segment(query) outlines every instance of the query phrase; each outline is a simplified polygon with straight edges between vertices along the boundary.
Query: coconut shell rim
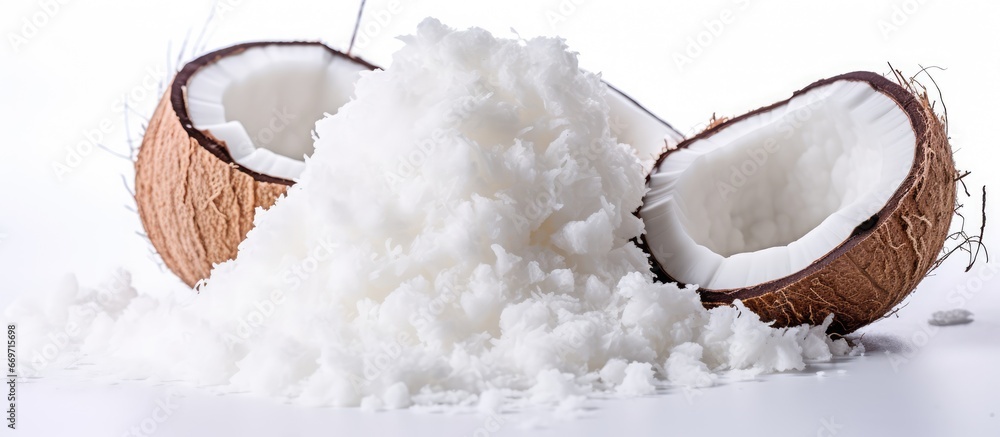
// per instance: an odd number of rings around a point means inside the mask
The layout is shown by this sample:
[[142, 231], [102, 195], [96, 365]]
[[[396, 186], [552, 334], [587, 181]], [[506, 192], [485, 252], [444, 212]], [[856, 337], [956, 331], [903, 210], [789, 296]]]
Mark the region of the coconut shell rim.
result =
[[181, 125], [188, 136], [196, 140], [199, 145], [221, 161], [251, 176], [255, 181], [279, 184], [289, 186], [294, 185], [294, 181], [288, 179], [276, 177], [254, 171], [241, 165], [234, 160], [224, 142], [194, 127], [187, 110], [187, 85], [193, 75], [201, 69], [227, 57], [237, 55], [251, 48], [276, 45], [283, 46], [318, 46], [323, 48], [334, 56], [343, 58], [372, 70], [379, 68], [361, 58], [338, 51], [319, 41], [253, 41], [234, 45], [207, 53], [189, 62], [176, 74], [169, 91], [171, 108], [179, 120]]
[[[671, 124], [647, 108], [630, 95], [602, 78], [601, 81], [607, 88], [621, 96], [638, 109], [650, 117], [666, 127], [671, 131], [675, 133], [677, 137], [683, 139], [682, 142], [686, 141], [683, 134], [679, 131]], [[666, 138], [664, 138], [664, 154], [668, 151], [666, 148], [668, 142]]]
[[[723, 289], [710, 289], [699, 286], [697, 290], [704, 303], [730, 303], [737, 299], [747, 299], [768, 294], [782, 289], [828, 266], [834, 261], [854, 248], [879, 228], [899, 206], [902, 199], [914, 186], [925, 159], [927, 129], [924, 108], [915, 95], [902, 86], [877, 73], [866, 71], [855, 71], [817, 81], [793, 93], [789, 98], [757, 109], [717, 124], [682, 142], [678, 146], [663, 153], [656, 161], [646, 180], [648, 186], [652, 176], [663, 161], [672, 154], [691, 145], [696, 141], [709, 138], [729, 126], [761, 113], [772, 111], [788, 104], [793, 99], [819, 87], [840, 81], [850, 81], [863, 82], [892, 99], [907, 115], [915, 136], [914, 161], [907, 175], [883, 207], [870, 218], [858, 225], [847, 239], [821, 257], [805, 267], [789, 275], [769, 281], [741, 288]], [[649, 256], [655, 275], [666, 281], [682, 284], [667, 273], [650, 249], [644, 235], [638, 239], [638, 244]], [[641, 206], [635, 214], [641, 218]]]

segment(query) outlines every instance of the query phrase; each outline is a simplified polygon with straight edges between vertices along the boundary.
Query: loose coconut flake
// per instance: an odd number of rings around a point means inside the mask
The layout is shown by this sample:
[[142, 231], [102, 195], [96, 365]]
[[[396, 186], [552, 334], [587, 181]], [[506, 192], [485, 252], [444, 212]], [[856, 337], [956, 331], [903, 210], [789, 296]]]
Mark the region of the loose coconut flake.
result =
[[930, 325], [939, 326], [947, 326], [967, 324], [973, 322], [973, 312], [963, 309], [955, 309], [951, 310], [934, 312], [928, 322]]
[[[118, 376], [178, 379], [223, 386], [315, 405], [362, 406], [367, 410], [446, 404], [455, 408], [500, 410], [502, 405], [543, 404], [578, 410], [584, 397], [612, 394], [631, 396], [651, 394], [659, 384], [706, 386], [721, 372], [736, 371], [742, 375], [805, 368], [805, 360], [820, 360], [848, 352], [847, 342], [826, 337], [830, 319], [816, 327], [773, 328], [740, 304], [706, 310], [692, 288], [654, 282], [645, 254], [632, 242], [644, 228], [634, 214], [645, 191], [641, 160], [612, 134], [606, 88], [598, 76], [579, 70], [576, 56], [558, 39], [506, 40], [479, 29], [456, 31], [427, 19], [396, 55], [391, 68], [366, 75], [358, 82], [357, 99], [317, 124], [316, 150], [297, 184], [270, 209], [260, 214], [235, 260], [216, 266], [204, 290], [187, 306], [177, 305], [177, 297], [120, 291], [114, 305], [96, 305], [91, 291], [69, 283], [52, 295], [28, 297], [8, 310], [8, 319], [38, 324], [24, 333], [43, 333], [71, 322], [83, 328], [64, 350], [85, 354], [102, 371]], [[25, 347], [37, 346], [45, 337], [27, 337]]]

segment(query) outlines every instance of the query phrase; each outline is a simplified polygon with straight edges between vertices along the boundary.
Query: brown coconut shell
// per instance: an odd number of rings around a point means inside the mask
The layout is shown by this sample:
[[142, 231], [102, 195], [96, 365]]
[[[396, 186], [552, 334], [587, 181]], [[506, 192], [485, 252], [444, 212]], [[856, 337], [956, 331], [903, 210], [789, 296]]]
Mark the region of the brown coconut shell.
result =
[[377, 68], [367, 62], [341, 53], [315, 42], [259, 42], [236, 45], [207, 54], [187, 64], [178, 73], [156, 109], [147, 127], [135, 165], [136, 192], [135, 197], [140, 217], [149, 239], [169, 269], [191, 287], [208, 277], [213, 265], [232, 259], [236, 256], [238, 246], [252, 227], [256, 208], [268, 208], [295, 182], [251, 171], [234, 162], [224, 142], [194, 128], [189, 118], [186, 102], [186, 85], [195, 72], [225, 57], [238, 54], [249, 48], [264, 45], [321, 45], [335, 55], [347, 58], [370, 69]]
[[[866, 83], [895, 101], [908, 114], [916, 139], [914, 163], [906, 178], [881, 210], [856, 228], [849, 238], [825, 255], [797, 273], [779, 279], [740, 289], [698, 289], [703, 303], [708, 308], [730, 304], [738, 298], [765, 320], [774, 321], [777, 326], [793, 326], [805, 323], [820, 324], [831, 312], [835, 317], [829, 332], [844, 334], [852, 332], [887, 315], [913, 291], [933, 266], [943, 247], [954, 212], [956, 191], [955, 168], [944, 124], [934, 112], [926, 94], [918, 96], [906, 88], [875, 73], [855, 72], [819, 81], [795, 93], [793, 97], [835, 81], [858, 81]], [[659, 158], [656, 167], [674, 151], [688, 146], [697, 140], [707, 138], [752, 115], [773, 110], [787, 104], [789, 99], [713, 125]], [[649, 255], [654, 271], [661, 280], [676, 282], [653, 255], [645, 241], [639, 241]]]

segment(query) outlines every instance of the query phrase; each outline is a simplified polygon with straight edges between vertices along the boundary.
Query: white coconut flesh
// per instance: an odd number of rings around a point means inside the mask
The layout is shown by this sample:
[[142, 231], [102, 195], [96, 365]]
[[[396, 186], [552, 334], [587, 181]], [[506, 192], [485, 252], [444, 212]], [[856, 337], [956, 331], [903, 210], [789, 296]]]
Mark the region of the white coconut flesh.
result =
[[676, 146], [684, 138], [666, 123], [654, 116], [635, 102], [613, 87], [609, 87], [609, 91], [606, 95], [611, 119], [609, 121], [613, 133], [619, 142], [631, 145], [636, 151], [637, 156], [644, 164], [644, 170], [648, 172], [656, 158], [660, 156], [667, 147]]
[[792, 275], [818, 260], [849, 238], [855, 229], [883, 208], [905, 179], [914, 162], [916, 139], [907, 114], [895, 101], [863, 82], [845, 80], [817, 87], [792, 98], [788, 104], [751, 115], [669, 154], [653, 171], [649, 181], [649, 190], [640, 213], [646, 225], [646, 241], [653, 256], [668, 275], [681, 282], [715, 290], [744, 288]]
[[258, 45], [206, 65], [193, 74], [186, 86], [186, 104], [193, 127], [223, 142], [235, 162], [248, 169], [269, 176], [295, 181], [305, 167], [304, 158], [313, 152], [313, 125], [326, 114], [333, 114], [352, 98], [355, 83], [366, 67], [341, 56], [337, 56], [320, 44], [292, 45]]

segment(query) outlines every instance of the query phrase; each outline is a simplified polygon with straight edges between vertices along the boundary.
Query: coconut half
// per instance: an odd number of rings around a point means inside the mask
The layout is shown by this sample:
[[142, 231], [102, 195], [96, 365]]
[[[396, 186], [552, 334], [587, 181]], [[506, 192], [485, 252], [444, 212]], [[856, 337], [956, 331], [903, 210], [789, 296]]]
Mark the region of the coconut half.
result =
[[[237, 45], [204, 55], [184, 66], [174, 79], [147, 126], [136, 164], [136, 203], [150, 241], [168, 267], [191, 287], [208, 276], [213, 265], [235, 258], [240, 243], [252, 227], [256, 208], [269, 208], [300, 175], [313, 148], [312, 130], [316, 121], [335, 112], [352, 98], [355, 83], [362, 72], [377, 68], [370, 63], [314, 42], [258, 42]], [[631, 144], [649, 169], [657, 156], [684, 138], [675, 129], [611, 86], [606, 97], [612, 113], [611, 127], [621, 142]]]
[[151, 242], [167, 266], [191, 287], [208, 276], [213, 265], [234, 258], [238, 246], [252, 226], [256, 207], [269, 208], [303, 170], [305, 157], [312, 153], [313, 142], [311, 136], [314, 122], [348, 102], [361, 72], [376, 68], [362, 59], [345, 55], [317, 42], [261, 42], [238, 45], [209, 53], [185, 65], [176, 76], [147, 126], [136, 164], [136, 199], [140, 217]]
[[855, 72], [814, 83], [787, 100], [717, 124], [660, 157], [647, 180], [649, 191], [639, 212], [647, 227], [643, 242], [656, 273], [664, 280], [696, 285], [706, 306], [724, 305], [739, 299], [765, 319], [775, 320], [779, 325], [820, 324], [830, 312], [836, 315], [831, 331], [849, 333], [887, 314], [908, 295], [928, 272], [943, 246], [955, 209], [955, 170], [945, 130], [924, 96], [919, 96], [875, 73]]

